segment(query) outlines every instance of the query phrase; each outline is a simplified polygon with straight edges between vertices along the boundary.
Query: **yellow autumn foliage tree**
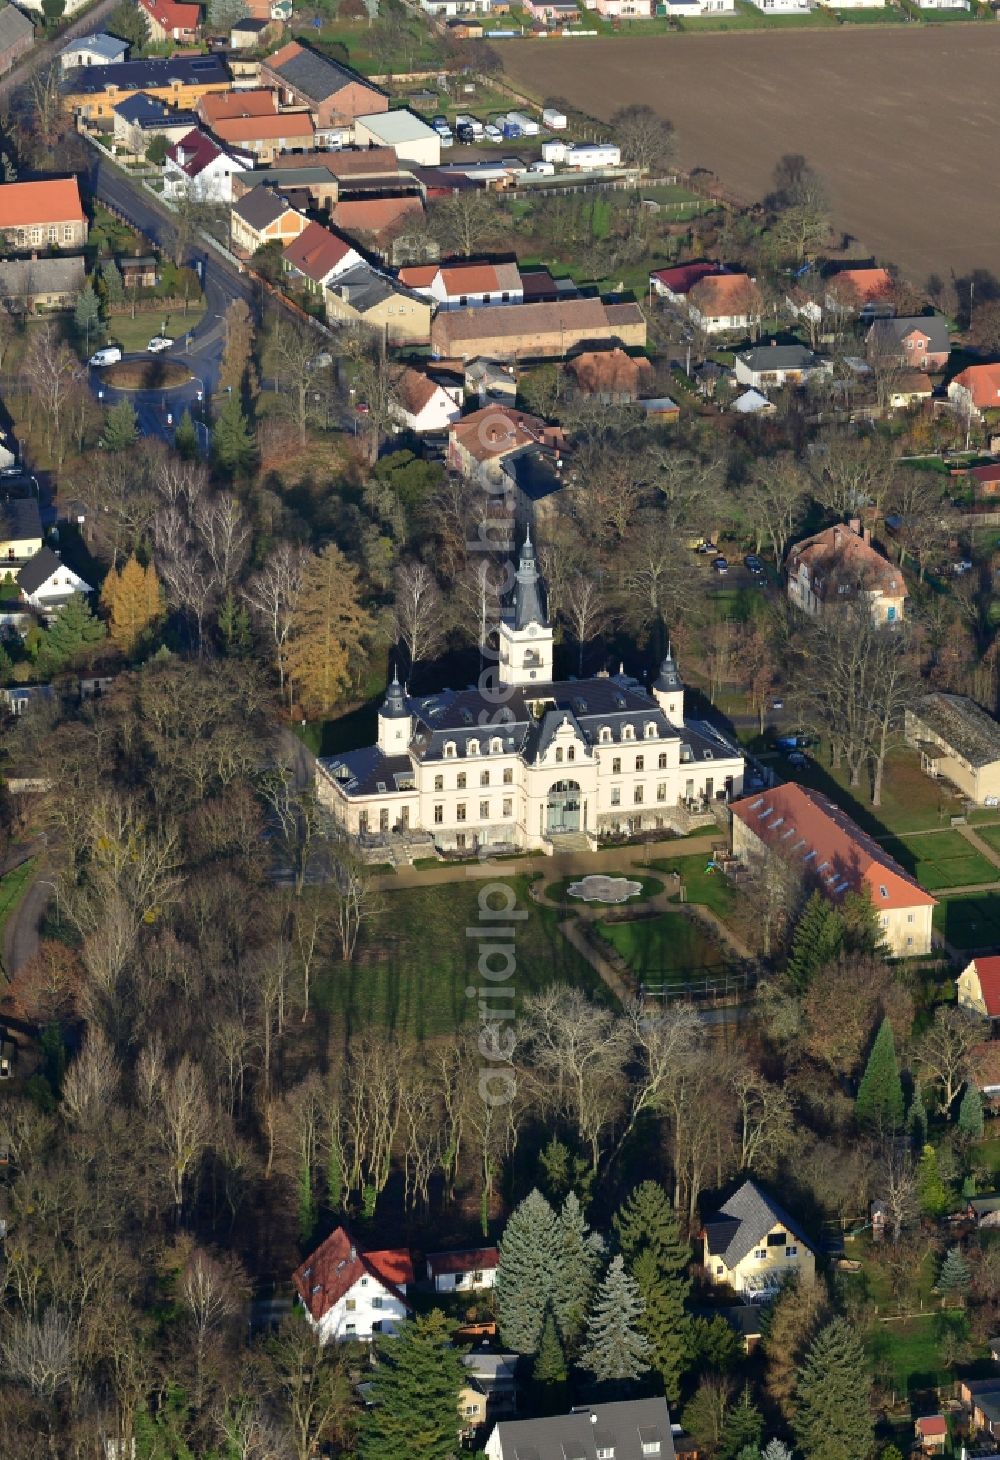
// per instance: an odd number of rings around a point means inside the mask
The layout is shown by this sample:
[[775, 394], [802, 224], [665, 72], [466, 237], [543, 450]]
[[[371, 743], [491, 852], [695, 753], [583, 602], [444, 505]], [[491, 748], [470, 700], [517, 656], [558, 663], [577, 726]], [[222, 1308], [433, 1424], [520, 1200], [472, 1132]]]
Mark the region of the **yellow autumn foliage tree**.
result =
[[292, 619], [292, 626], [286, 649], [286, 669], [302, 710], [311, 717], [326, 714], [334, 709], [351, 683], [351, 664], [365, 653], [365, 642], [375, 629], [372, 619], [360, 604], [356, 570], [332, 542], [310, 560], [305, 570]]
[[151, 561], [144, 569], [133, 554], [126, 562], [120, 572], [113, 566], [102, 585], [101, 603], [108, 616], [110, 642], [126, 656], [135, 652], [143, 635], [163, 614], [163, 596], [155, 568]]

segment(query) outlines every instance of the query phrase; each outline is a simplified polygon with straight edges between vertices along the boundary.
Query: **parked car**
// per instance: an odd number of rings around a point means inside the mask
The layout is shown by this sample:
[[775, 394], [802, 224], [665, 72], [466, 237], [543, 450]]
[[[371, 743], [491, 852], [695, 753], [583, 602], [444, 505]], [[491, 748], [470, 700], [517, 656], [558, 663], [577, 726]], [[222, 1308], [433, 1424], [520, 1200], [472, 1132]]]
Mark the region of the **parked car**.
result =
[[784, 703], [782, 698], [774, 698], [771, 703], [771, 707], [772, 711], [784, 711]]
[[449, 121], [447, 117], [443, 115], [438, 115], [432, 119], [431, 125], [435, 131], [442, 132], [440, 131], [451, 130]]
[[794, 750], [787, 753], [787, 760], [789, 765], [801, 768], [807, 765], [807, 758], [804, 753], [798, 750]]
[[762, 560], [756, 554], [749, 554], [744, 558], [744, 563], [749, 572], [755, 576], [762, 576], [765, 570]]
[[957, 576], [973, 571], [973, 562], [969, 559], [965, 558], [951, 563], [951, 571]]
[[465, 145], [469, 145], [473, 143], [475, 139], [474, 133], [472, 127], [467, 124], [460, 124], [456, 127], [455, 134], [457, 141]]
[[704, 540], [697, 546], [696, 551], [700, 554], [705, 555], [718, 553], [717, 546], [710, 540]]
[[147, 352], [155, 354], [161, 353], [166, 351], [173, 347], [174, 343], [174, 339], [167, 337], [158, 335], [153, 337], [147, 344]]
[[357, 414], [362, 415], [366, 415], [370, 414], [370, 406], [365, 402], [358, 402], [355, 408]]
[[122, 349], [117, 346], [109, 346], [97, 350], [90, 358], [88, 364], [93, 367], [101, 367], [119, 362], [122, 358]]
[[499, 127], [492, 123], [486, 125], [484, 129], [484, 137], [491, 142], [499, 142], [503, 140], [503, 132]]
[[455, 140], [454, 135], [450, 129], [446, 129], [438, 132], [439, 141], [441, 148], [447, 148], [453, 146]]
[[714, 559], [712, 564], [713, 568], [717, 574], [722, 575], [727, 574], [729, 567], [728, 559], [724, 555], [719, 555]]

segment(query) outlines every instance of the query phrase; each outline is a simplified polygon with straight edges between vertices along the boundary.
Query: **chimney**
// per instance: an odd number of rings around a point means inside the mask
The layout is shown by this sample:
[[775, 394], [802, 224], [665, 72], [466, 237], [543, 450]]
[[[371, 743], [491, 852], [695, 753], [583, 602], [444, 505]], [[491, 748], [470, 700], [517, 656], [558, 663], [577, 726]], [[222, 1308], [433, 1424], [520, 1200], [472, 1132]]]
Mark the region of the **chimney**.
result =
[[853, 533], [858, 536], [862, 536], [861, 523], [860, 518], [854, 517], [848, 520], [848, 526]]
[[863, 529], [863, 539], [866, 545], [871, 546], [871, 530], [868, 526]]

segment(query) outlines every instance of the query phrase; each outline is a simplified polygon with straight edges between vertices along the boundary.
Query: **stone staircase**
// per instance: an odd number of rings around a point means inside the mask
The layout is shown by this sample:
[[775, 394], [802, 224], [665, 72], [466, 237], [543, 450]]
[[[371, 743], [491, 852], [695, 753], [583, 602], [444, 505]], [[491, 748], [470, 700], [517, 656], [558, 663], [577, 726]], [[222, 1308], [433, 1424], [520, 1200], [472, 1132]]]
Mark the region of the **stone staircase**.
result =
[[577, 832], [550, 833], [549, 838], [553, 848], [553, 855], [583, 853], [590, 852], [593, 848], [585, 831]]

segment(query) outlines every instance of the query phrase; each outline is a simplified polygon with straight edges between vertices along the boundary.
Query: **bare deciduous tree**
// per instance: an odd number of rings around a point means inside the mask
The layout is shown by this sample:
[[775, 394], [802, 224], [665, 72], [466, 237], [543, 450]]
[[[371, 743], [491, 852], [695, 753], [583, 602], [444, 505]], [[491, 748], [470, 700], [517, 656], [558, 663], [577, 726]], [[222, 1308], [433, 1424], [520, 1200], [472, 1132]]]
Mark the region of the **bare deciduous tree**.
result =
[[416, 561], [401, 566], [396, 575], [393, 615], [397, 635], [406, 646], [411, 675], [416, 664], [433, 656], [443, 641], [445, 624], [443, 600], [436, 579], [424, 562]]

